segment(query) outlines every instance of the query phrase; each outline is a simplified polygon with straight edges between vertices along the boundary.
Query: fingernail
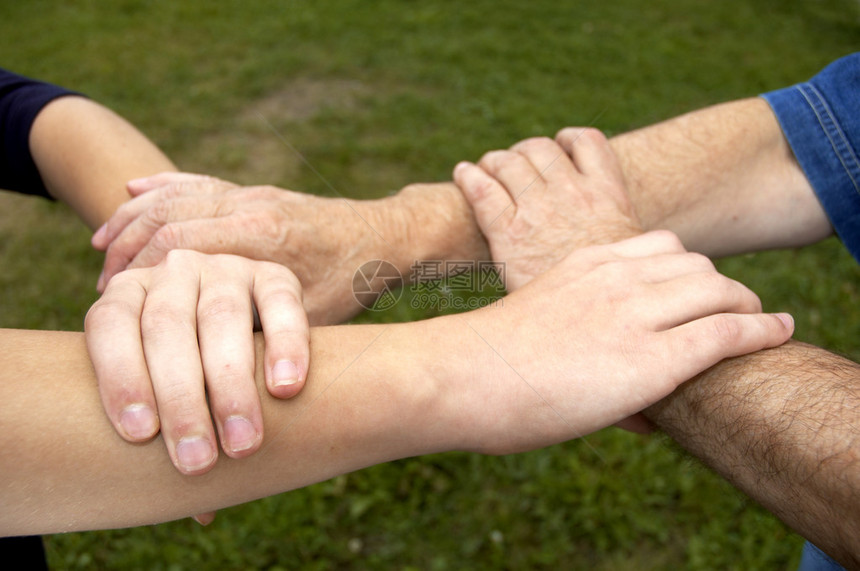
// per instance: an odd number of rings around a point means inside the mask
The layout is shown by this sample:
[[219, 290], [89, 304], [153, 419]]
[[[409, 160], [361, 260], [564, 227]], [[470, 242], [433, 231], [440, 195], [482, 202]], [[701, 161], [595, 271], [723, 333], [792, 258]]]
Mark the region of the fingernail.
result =
[[211, 443], [207, 440], [201, 437], [186, 437], [179, 440], [176, 449], [177, 458], [180, 467], [186, 471], [191, 472], [202, 469], [212, 464], [216, 458]]
[[286, 360], [279, 360], [274, 365], [272, 371], [272, 376], [275, 386], [286, 386], [294, 384], [299, 381], [299, 376], [297, 367], [292, 361]]
[[156, 415], [150, 406], [142, 403], [136, 403], [126, 407], [122, 412], [120, 416], [120, 424], [127, 435], [136, 440], [151, 438], [156, 432], [158, 428], [158, 423]]
[[259, 441], [259, 434], [250, 421], [243, 417], [239, 416], [233, 416], [228, 418], [224, 424], [225, 440], [231, 452], [239, 452], [250, 449]]
[[147, 181], [149, 177], [141, 177], [143, 178], [138, 178], [129, 180], [126, 184], [128, 189], [139, 185], [142, 184]]
[[95, 232], [90, 242], [95, 245], [103, 241], [105, 235], [107, 231], [107, 221]]
[[775, 315], [784, 323], [787, 329], [793, 329], [794, 325], [794, 321], [793, 316], [787, 313], [779, 313]]
[[196, 522], [205, 527], [212, 523], [214, 521], [216, 514], [215, 512], [205, 514], [201, 514], [193, 516], [192, 517]]
[[103, 269], [98, 278], [96, 287], [97, 291], [102, 292], [104, 288], [104, 271]]

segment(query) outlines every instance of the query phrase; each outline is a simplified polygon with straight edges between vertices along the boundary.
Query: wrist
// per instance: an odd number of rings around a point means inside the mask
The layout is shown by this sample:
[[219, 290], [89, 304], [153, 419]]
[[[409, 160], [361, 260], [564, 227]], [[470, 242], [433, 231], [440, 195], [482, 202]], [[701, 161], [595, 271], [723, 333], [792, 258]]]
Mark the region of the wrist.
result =
[[384, 227], [389, 228], [391, 237], [385, 236], [388, 242], [390, 261], [396, 265], [404, 277], [408, 277], [415, 261], [428, 260], [489, 260], [489, 248], [477, 225], [471, 209], [459, 189], [453, 183], [409, 184], [395, 195], [378, 201], [378, 211], [385, 220]]
[[454, 450], [496, 455], [516, 453], [543, 447], [569, 439], [571, 428], [544, 399], [544, 390], [527, 381], [530, 371], [523, 367], [512, 348], [519, 343], [504, 334], [512, 343], [508, 345], [492, 334], [493, 331], [510, 330], [499, 318], [505, 309], [496, 305], [464, 313], [439, 317], [420, 322], [422, 354], [432, 353], [431, 361], [424, 366], [431, 381], [435, 415], [428, 420], [438, 424], [437, 441], [444, 446], [441, 450]]
[[[371, 406], [363, 406], [361, 402], [354, 402], [355, 410], [367, 410], [373, 416], [351, 423], [353, 427], [361, 427], [350, 436], [356, 440], [348, 448], [354, 449], [369, 445], [376, 451], [381, 450], [384, 458], [378, 458], [374, 463], [412, 456], [461, 449], [462, 431], [457, 429], [457, 408], [461, 395], [459, 379], [452, 372], [458, 369], [451, 345], [456, 341], [444, 322], [435, 319], [401, 324], [358, 325], [314, 330], [313, 342], [337, 348], [337, 357], [331, 360], [325, 355], [311, 355], [324, 370], [332, 371], [345, 369], [337, 383], [360, 383], [362, 388], [358, 391]], [[332, 377], [330, 372], [322, 377]]]

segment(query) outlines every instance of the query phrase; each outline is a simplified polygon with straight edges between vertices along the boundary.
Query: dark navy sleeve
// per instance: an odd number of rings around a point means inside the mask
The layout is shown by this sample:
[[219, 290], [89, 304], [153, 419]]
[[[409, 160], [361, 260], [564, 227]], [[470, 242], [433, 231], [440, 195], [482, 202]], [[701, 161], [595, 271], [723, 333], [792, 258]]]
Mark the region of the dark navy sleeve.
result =
[[0, 188], [49, 197], [48, 193], [31, 155], [29, 145], [29, 135], [34, 120], [43, 107], [56, 98], [67, 95], [78, 95], [73, 92], [57, 86], [34, 80], [0, 69]]
[[836, 231], [851, 254], [860, 262], [860, 157], [860, 61], [860, 53], [855, 53], [833, 62], [809, 81], [763, 95], [772, 108], [797, 159]]

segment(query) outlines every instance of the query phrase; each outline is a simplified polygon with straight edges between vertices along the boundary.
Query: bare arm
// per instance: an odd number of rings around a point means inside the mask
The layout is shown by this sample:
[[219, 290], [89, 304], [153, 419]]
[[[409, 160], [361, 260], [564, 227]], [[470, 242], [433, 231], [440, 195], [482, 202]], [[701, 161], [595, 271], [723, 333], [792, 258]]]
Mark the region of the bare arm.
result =
[[[648, 416], [685, 447], [817, 544], [843, 560], [858, 563], [858, 486], [860, 479], [856, 444], [860, 439], [860, 393], [856, 384], [860, 366], [816, 348], [797, 343], [721, 363], [683, 386], [646, 412]], [[566, 130], [558, 138], [563, 148], [546, 138], [520, 142], [509, 150], [487, 153], [478, 165], [460, 164], [454, 173], [489, 242], [494, 259], [507, 262], [508, 286], [517, 287], [543, 273], [554, 257], [594, 240], [624, 237], [636, 232], [637, 218], [631, 214], [616, 161], [602, 136], [593, 130]], [[594, 186], [576, 183], [590, 173], [598, 183]], [[573, 157], [574, 169], [565, 157], [557, 158], [560, 151]], [[529, 183], [528, 193], [520, 192]]]
[[[760, 250], [808, 245], [830, 236], [833, 230], [821, 206], [791, 150], [769, 105], [762, 98], [750, 98], [709, 107], [612, 138], [609, 143], [619, 159], [629, 197], [644, 230], [669, 229], [676, 233], [688, 249], [714, 257], [726, 256]], [[450, 182], [430, 185], [410, 185], [396, 197], [399, 206], [390, 208], [391, 212], [424, 202], [435, 202], [435, 209], [451, 213], [438, 218], [436, 224], [448, 222], [448, 234], [439, 231], [432, 222], [415, 226], [418, 232], [427, 227], [428, 232], [404, 242], [401, 251], [408, 255], [417, 253], [415, 244], [424, 244], [423, 249], [451, 247], [440, 241], [442, 236], [452, 234], [463, 236], [457, 251], [444, 251], [470, 259], [483, 259], [488, 250], [474, 217], [463, 215], [468, 206]], [[580, 130], [561, 130], [557, 138], [568, 146]]]
[[[210, 253], [225, 252], [275, 261], [291, 267], [303, 282], [311, 323], [333, 323], [345, 320], [361, 310], [350, 294], [352, 272], [368, 259], [390, 260], [406, 277], [414, 260], [485, 260], [489, 249], [469, 206], [454, 183], [412, 184], [391, 197], [370, 201], [324, 199], [269, 187], [237, 187], [205, 177], [167, 175], [137, 182], [129, 188], [138, 197], [122, 208], [92, 243], [106, 252], [105, 279], [125, 268], [154, 265], [172, 248], [188, 248]], [[633, 206], [645, 230], [665, 228], [678, 234], [688, 249], [716, 257], [763, 249], [810, 244], [831, 234], [832, 228], [785, 140], [766, 101], [755, 98], [714, 106], [613, 138], [609, 143], [618, 155]], [[570, 137], [570, 130], [563, 130], [558, 138]], [[329, 262], [332, 258], [342, 261], [334, 267]]]
[[[410, 455], [453, 449], [503, 453], [525, 450], [575, 438], [621, 420], [661, 399], [680, 383], [726, 357], [781, 344], [792, 334], [792, 324], [786, 316], [761, 315], [758, 297], [741, 285], [718, 274], [704, 257], [685, 252], [675, 236], [665, 231], [576, 252], [497, 305], [465, 314], [406, 324], [331, 327], [311, 331], [311, 367], [302, 393], [287, 402], [265, 396], [262, 345], [257, 339], [256, 376], [267, 438], [256, 454], [240, 461], [221, 456], [212, 470], [194, 478], [181, 476], [170, 463], [161, 438], [135, 446], [122, 441], [101, 411], [97, 387], [81, 334], [0, 331], [0, 400], [0, 463], [0, 535], [38, 533], [145, 524], [200, 513], [301, 486], [368, 465]], [[140, 322], [136, 311], [116, 311], [116, 331]], [[123, 288], [115, 294], [132, 306], [143, 301]], [[698, 350], [678, 359], [677, 348], [694, 345]], [[196, 331], [184, 328], [187, 337], [196, 342]], [[642, 353], [632, 359], [629, 347]]]
[[130, 199], [124, 183], [130, 179], [163, 171], [177, 170], [172, 162], [136, 128], [117, 114], [96, 102], [77, 96], [67, 96], [56, 99], [44, 107], [34, 121], [30, 134], [31, 153], [46, 186], [52, 196], [69, 204], [90, 228], [95, 229], [110, 217], [118, 206]]
[[771, 109], [763, 99], [752, 98], [706, 108], [614, 138], [610, 141], [621, 162], [630, 196], [645, 229], [666, 228], [676, 231], [688, 248], [712, 256], [724, 256], [759, 250], [807, 245], [829, 236], [832, 229], [823, 210], [792, 152]]
[[860, 397], [860, 365], [813, 346], [791, 342], [782, 347], [723, 362], [682, 386], [671, 395], [646, 411], [647, 416], [681, 445], [847, 567], [860, 567]]
[[[333, 330], [314, 331], [314, 382], [296, 399], [284, 402], [265, 397], [265, 388], [260, 389], [268, 439], [263, 449], [253, 456], [240, 461], [222, 457], [213, 472], [193, 478], [181, 476], [171, 464], [160, 437], [146, 444], [130, 445], [117, 437], [102, 410], [82, 335], [76, 333], [1, 331], [0, 341], [4, 347], [0, 388], [4, 400], [0, 458], [4, 467], [0, 481], [0, 535], [42, 533], [149, 524], [205, 512], [298, 487], [374, 463], [432, 450], [441, 443], [433, 438], [429, 416], [435, 409], [427, 399], [429, 383], [426, 376], [385, 368], [395, 360], [384, 356], [389, 349], [398, 348], [396, 336], [387, 336], [384, 343], [370, 345], [383, 328], [357, 327], [341, 339]], [[374, 358], [372, 368], [363, 360], [349, 366], [366, 348]], [[414, 420], [424, 419], [424, 431], [400, 430]], [[338, 351], [324, 350], [337, 345]]]

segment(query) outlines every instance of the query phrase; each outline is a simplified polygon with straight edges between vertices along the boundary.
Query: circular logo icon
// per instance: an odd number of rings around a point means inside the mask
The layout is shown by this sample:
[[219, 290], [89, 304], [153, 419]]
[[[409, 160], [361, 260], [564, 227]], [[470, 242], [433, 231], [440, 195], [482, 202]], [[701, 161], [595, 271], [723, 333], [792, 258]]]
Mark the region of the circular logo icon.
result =
[[383, 260], [374, 260], [363, 263], [356, 271], [353, 277], [352, 288], [354, 297], [359, 304], [366, 309], [376, 311], [383, 311], [391, 308], [398, 302], [402, 294], [402, 290], [398, 289], [402, 283], [402, 277], [395, 265]]

